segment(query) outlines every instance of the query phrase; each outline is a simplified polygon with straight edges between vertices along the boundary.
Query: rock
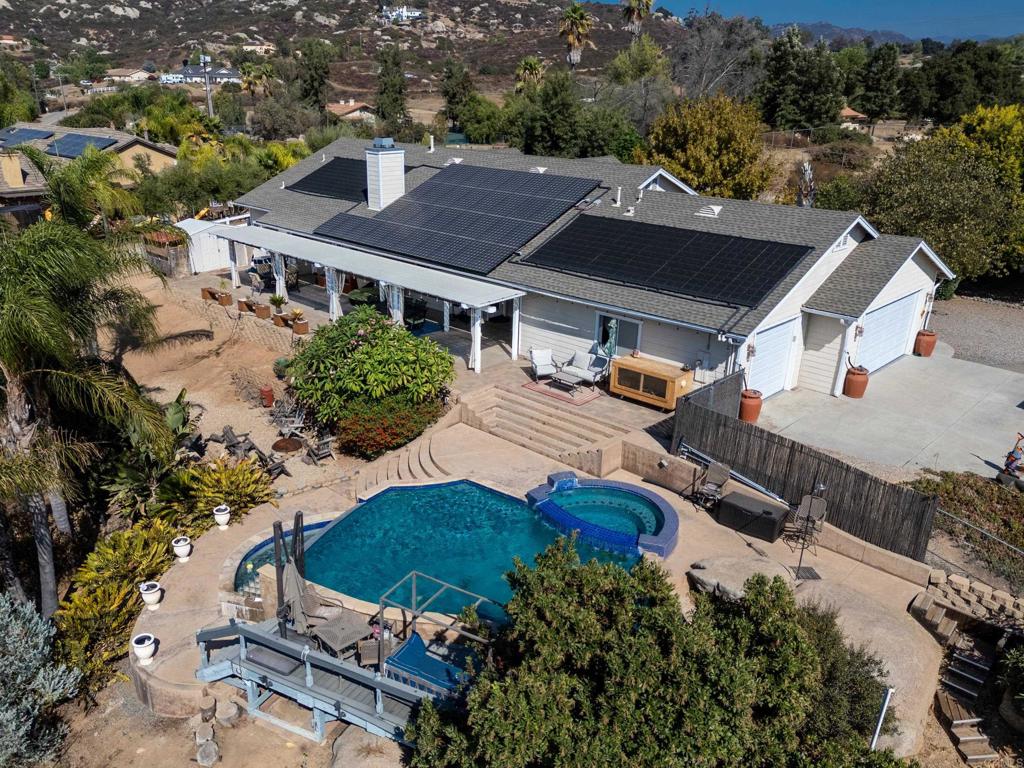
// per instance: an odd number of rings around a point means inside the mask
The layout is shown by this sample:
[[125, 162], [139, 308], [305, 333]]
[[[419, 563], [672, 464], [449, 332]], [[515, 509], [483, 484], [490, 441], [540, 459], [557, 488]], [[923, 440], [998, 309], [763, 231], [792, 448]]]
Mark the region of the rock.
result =
[[960, 592], [965, 592], [969, 590], [970, 586], [970, 581], [966, 578], [957, 574], [950, 574], [948, 577], [948, 583], [955, 589]]
[[201, 721], [204, 722], [208, 722], [214, 719], [217, 704], [216, 700], [213, 696], [207, 695], [200, 699], [199, 705]]
[[991, 596], [993, 589], [992, 587], [982, 582], [977, 581], [970, 584], [970, 591], [983, 598], [987, 598]]
[[202, 715], [197, 713], [197, 714], [190, 717], [187, 721], [187, 726], [191, 731], [195, 731], [203, 721], [202, 719]]
[[241, 713], [239, 706], [234, 700], [222, 701], [217, 702], [216, 711], [216, 719], [218, 723], [227, 726], [232, 726], [239, 718]]
[[206, 742], [212, 741], [214, 737], [214, 731], [212, 723], [205, 722], [200, 724], [196, 729], [195, 733], [195, 737], [197, 745], [200, 745]]
[[1002, 590], [994, 590], [991, 595], [991, 599], [1007, 609], [1013, 605], [1014, 599], [1012, 595]]
[[762, 573], [769, 578], [781, 576], [790, 586], [794, 582], [789, 570], [782, 565], [770, 559], [759, 557], [755, 558], [713, 557], [694, 563], [687, 574], [695, 589], [704, 592], [719, 595], [728, 599], [735, 600], [742, 598], [744, 584], [753, 574]]
[[220, 760], [220, 749], [216, 742], [211, 740], [203, 743], [198, 747], [196, 755], [196, 762], [203, 768], [211, 768]]
[[947, 580], [947, 576], [946, 572], [940, 569], [933, 569], [929, 575], [929, 583], [935, 585], [940, 585], [945, 584]]

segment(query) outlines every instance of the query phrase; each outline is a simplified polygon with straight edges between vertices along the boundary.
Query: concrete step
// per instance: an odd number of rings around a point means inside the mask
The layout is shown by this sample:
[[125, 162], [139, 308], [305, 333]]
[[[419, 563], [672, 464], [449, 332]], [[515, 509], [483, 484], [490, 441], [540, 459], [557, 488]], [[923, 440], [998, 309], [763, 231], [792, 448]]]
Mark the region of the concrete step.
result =
[[972, 681], [956, 675], [947, 674], [942, 676], [941, 681], [945, 686], [959, 695], [965, 696], [970, 699], [976, 699], [981, 691], [982, 686]]
[[500, 425], [488, 429], [488, 431], [493, 435], [519, 446], [556, 460], [560, 457], [558, 452], [534, 442], [528, 437], [517, 431], [507, 429]]
[[439, 473], [439, 476], [448, 476], [451, 474], [438, 459], [436, 453], [432, 435], [428, 440], [428, 453], [430, 460], [434, 467], [436, 467]]
[[957, 750], [968, 764], [975, 764], [990, 761], [998, 758], [998, 753], [994, 750], [987, 740], [981, 741], [973, 741], [957, 745]]
[[430, 441], [429, 437], [421, 437], [417, 442], [415, 447], [416, 461], [425, 480], [438, 478], [440, 474], [432, 462], [429, 455], [429, 449]]
[[583, 414], [574, 413], [569, 405], [559, 406], [550, 398], [532, 393], [516, 391], [499, 385], [493, 388], [490, 393], [492, 397], [511, 406], [527, 407], [527, 413], [535, 414], [539, 417], [550, 417], [563, 424], [567, 429], [578, 430], [580, 435], [593, 441], [612, 438], [626, 434], [632, 430], [624, 426], [605, 421], [599, 421]]
[[589, 425], [581, 424], [573, 417], [569, 417], [544, 405], [539, 407], [531, 400], [509, 397], [502, 397], [497, 394], [471, 406], [478, 417], [485, 418], [488, 413], [498, 411], [514, 414], [535, 424], [545, 426], [567, 436], [573, 436], [584, 444], [603, 441], [612, 437], [602, 430], [595, 430]]
[[946, 612], [944, 607], [934, 601], [924, 614], [924, 623], [936, 629], [944, 617], [945, 618]]
[[[557, 460], [562, 453], [575, 449], [570, 445], [566, 445], [546, 436], [541, 435], [518, 423], [497, 416], [486, 422], [490, 433], [529, 449], [550, 457]], [[516, 438], [510, 439], [510, 435]]]
[[939, 622], [935, 630], [936, 634], [943, 643], [949, 643], [953, 638], [957, 631], [957, 622], [946, 614]]
[[499, 405], [480, 414], [485, 422], [495, 418], [518, 425], [527, 430], [550, 439], [558, 444], [567, 446], [565, 450], [571, 450], [584, 447], [594, 442], [570, 432], [560, 429], [558, 425], [554, 425], [531, 418], [515, 409], [505, 408]]

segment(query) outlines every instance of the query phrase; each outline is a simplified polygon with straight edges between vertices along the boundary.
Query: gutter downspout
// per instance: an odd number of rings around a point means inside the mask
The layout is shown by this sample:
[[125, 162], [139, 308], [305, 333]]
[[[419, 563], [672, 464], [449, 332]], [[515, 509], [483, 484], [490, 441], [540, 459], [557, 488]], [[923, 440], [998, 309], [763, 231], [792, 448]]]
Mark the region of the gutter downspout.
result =
[[844, 327], [841, 343], [839, 358], [831, 392], [833, 397], [837, 397], [841, 391], [843, 378], [843, 368], [849, 349], [849, 337], [852, 329], [856, 327], [855, 321], [841, 319], [840, 321]]
[[937, 291], [942, 280], [941, 278], [935, 281], [933, 288], [926, 300], [925, 316], [922, 328], [928, 330]]

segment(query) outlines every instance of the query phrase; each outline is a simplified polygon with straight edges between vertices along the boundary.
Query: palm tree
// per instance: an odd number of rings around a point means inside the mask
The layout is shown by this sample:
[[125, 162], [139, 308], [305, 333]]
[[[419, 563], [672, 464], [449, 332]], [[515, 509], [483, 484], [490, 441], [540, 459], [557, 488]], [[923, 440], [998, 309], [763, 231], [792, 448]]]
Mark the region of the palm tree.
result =
[[536, 56], [527, 56], [520, 61], [515, 72], [515, 91], [518, 93], [538, 87], [543, 79], [545, 71], [545, 67], [542, 61]]
[[566, 58], [573, 71], [580, 62], [583, 48], [587, 46], [596, 50], [594, 43], [589, 39], [595, 20], [593, 16], [578, 2], [574, 0], [563, 13], [559, 25], [559, 36], [564, 38], [568, 49]]
[[[30, 514], [39, 568], [41, 613], [48, 618], [57, 608], [56, 575], [44, 494], [62, 490], [77, 458], [89, 450], [87, 445], [57, 428], [75, 414], [85, 423], [103, 422], [118, 428], [138, 429], [160, 445], [166, 444], [166, 426], [160, 408], [142, 394], [125, 372], [110, 365], [97, 354], [96, 335], [103, 326], [130, 318], [139, 321], [145, 334], [155, 330], [151, 304], [126, 281], [150, 269], [138, 252], [113, 250], [81, 229], [59, 220], [38, 222], [16, 236], [0, 236], [0, 403], [4, 409], [0, 430], [0, 494], [21, 504]], [[9, 566], [0, 560], [0, 571], [16, 595], [20, 589], [10, 582]], [[0, 521], [0, 547], [11, 538], [4, 519]]]
[[626, 24], [626, 29], [631, 32], [634, 40], [637, 40], [640, 36], [643, 20], [649, 16], [651, 12], [653, 4], [653, 0], [622, 0], [624, 5], [623, 12], [623, 17]]
[[251, 62], [246, 62], [240, 66], [240, 73], [242, 77], [242, 89], [250, 95], [251, 104], [255, 104], [255, 96], [257, 89], [262, 85], [262, 79], [260, 73], [260, 67]]

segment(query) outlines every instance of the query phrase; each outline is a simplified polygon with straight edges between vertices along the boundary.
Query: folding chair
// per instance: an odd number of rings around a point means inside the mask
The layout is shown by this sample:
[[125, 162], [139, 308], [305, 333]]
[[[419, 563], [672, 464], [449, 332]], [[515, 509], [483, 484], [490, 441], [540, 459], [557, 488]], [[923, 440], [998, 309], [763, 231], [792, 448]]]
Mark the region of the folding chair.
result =
[[263, 280], [257, 272], [249, 272], [250, 292], [250, 298], [253, 298], [262, 294], [266, 288]]
[[729, 466], [721, 463], [712, 461], [708, 466], [701, 481], [700, 487], [695, 490], [693, 494], [694, 500], [706, 507], [714, 506], [721, 498], [723, 489], [726, 483], [730, 479], [731, 471]]
[[784, 538], [798, 546], [806, 547], [815, 544], [816, 534], [821, 532], [827, 515], [827, 501], [822, 497], [811, 495], [805, 495], [802, 499], [800, 504], [788, 517], [784, 534]]

